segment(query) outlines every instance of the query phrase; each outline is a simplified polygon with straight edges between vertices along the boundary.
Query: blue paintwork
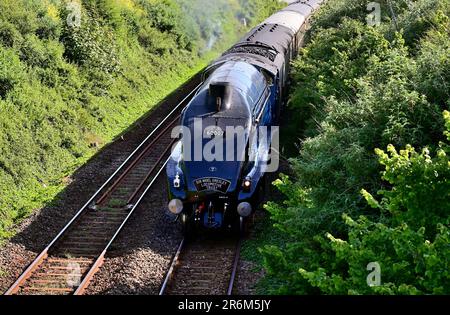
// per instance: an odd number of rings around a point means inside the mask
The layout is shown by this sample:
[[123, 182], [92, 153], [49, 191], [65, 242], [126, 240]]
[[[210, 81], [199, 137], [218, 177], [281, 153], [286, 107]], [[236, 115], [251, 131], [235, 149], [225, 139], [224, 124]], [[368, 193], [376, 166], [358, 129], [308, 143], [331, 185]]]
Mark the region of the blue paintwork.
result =
[[[203, 159], [199, 161], [191, 161], [196, 156], [182, 152], [188, 147], [194, 148], [194, 140], [199, 140], [203, 147], [212, 139], [203, 139], [204, 128], [215, 124], [225, 130], [227, 126], [241, 126], [245, 131], [243, 136], [245, 143], [248, 143], [252, 129], [262, 126], [270, 126], [274, 123], [274, 119], [278, 104], [277, 84], [269, 85], [266, 78], [258, 68], [248, 63], [235, 61], [225, 63], [213, 72], [190, 103], [185, 111], [181, 120], [183, 126], [190, 130], [191, 138], [189, 143], [187, 136], [178, 143], [167, 166], [167, 174], [169, 190], [169, 199], [177, 198], [182, 200], [185, 204], [214, 200], [222, 196], [228, 198], [227, 201], [236, 206], [240, 202], [252, 200], [260, 181], [264, 175], [258, 158], [254, 163], [246, 164], [245, 152], [241, 152], [241, 161], [207, 161]], [[216, 109], [215, 99], [209, 97], [209, 85], [215, 82], [226, 82], [231, 84], [233, 97], [230, 106], [219, 112]], [[197, 191], [194, 181], [200, 179], [213, 176], [231, 182], [227, 192], [211, 191]], [[252, 179], [252, 185], [250, 191], [244, 191], [242, 186], [244, 178], [248, 176]], [[173, 181], [178, 173], [181, 181], [180, 188], [174, 188]], [[195, 123], [201, 118], [203, 128], [200, 132], [196, 132]], [[222, 223], [222, 217], [215, 213], [215, 221]], [[237, 140], [236, 135], [233, 140], [235, 150]], [[272, 82], [277, 82], [277, 78], [272, 78]], [[262, 115], [258, 112], [264, 107]], [[232, 139], [225, 136], [226, 140]], [[224, 152], [226, 157], [226, 146]]]

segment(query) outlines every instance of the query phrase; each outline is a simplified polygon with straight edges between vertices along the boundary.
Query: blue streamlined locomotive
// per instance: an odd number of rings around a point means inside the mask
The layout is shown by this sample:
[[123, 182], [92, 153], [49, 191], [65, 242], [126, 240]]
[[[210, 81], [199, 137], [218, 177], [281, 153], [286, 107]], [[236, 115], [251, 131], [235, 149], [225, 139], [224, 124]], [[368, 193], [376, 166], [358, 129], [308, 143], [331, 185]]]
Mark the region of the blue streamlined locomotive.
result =
[[242, 229], [244, 220], [252, 214], [258, 202], [264, 175], [274, 166], [273, 143], [278, 137], [275, 127], [278, 120], [291, 60], [295, 57], [302, 42], [309, 19], [315, 10], [319, 7], [323, 0], [302, 0], [293, 2], [284, 9], [273, 15], [252, 30], [205, 70], [201, 87], [183, 112], [181, 120], [180, 140], [175, 146], [167, 166], [167, 173], [169, 192], [169, 211], [180, 217], [186, 231], [194, 227], [202, 227], [212, 229], [235, 226], [238, 221]]

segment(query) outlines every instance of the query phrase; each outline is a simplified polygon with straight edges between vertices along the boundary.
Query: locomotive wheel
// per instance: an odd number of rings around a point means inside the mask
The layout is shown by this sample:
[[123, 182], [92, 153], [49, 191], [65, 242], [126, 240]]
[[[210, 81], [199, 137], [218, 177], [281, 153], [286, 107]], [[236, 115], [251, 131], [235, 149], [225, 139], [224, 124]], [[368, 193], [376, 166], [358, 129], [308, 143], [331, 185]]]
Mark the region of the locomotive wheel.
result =
[[190, 238], [192, 235], [192, 223], [189, 216], [185, 213], [183, 213], [181, 217], [182, 229], [182, 233], [185, 238]]
[[249, 221], [248, 218], [240, 217], [239, 220], [239, 235], [241, 238], [245, 237], [248, 231], [248, 225]]

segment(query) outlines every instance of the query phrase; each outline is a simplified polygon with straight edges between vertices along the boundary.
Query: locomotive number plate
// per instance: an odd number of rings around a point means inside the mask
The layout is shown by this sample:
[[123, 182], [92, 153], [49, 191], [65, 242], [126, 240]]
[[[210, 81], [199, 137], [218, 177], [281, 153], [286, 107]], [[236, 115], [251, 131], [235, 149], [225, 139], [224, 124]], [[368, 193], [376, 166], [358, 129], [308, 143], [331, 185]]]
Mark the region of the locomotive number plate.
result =
[[201, 178], [194, 181], [194, 184], [198, 192], [205, 191], [215, 191], [225, 193], [227, 192], [231, 184], [231, 182], [223, 179], [218, 178], [214, 178], [208, 177], [210, 178]]

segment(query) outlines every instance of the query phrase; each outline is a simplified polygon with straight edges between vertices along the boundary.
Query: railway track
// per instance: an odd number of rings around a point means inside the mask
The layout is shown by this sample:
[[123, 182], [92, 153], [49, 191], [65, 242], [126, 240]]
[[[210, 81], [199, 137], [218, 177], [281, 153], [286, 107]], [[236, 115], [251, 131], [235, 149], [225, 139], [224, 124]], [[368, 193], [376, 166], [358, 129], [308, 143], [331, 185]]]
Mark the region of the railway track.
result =
[[241, 239], [205, 239], [192, 241], [182, 240], [175, 255], [160, 291], [159, 295], [232, 295], [237, 272], [241, 245]]
[[95, 274], [103, 264], [106, 253], [146, 194], [159, 176], [167, 163], [174, 140], [171, 137], [172, 128], [176, 126], [183, 109], [195, 94], [200, 84], [177, 105], [173, 109], [134, 151], [59, 233], [47, 247], [43, 250], [4, 295], [82, 295]]

